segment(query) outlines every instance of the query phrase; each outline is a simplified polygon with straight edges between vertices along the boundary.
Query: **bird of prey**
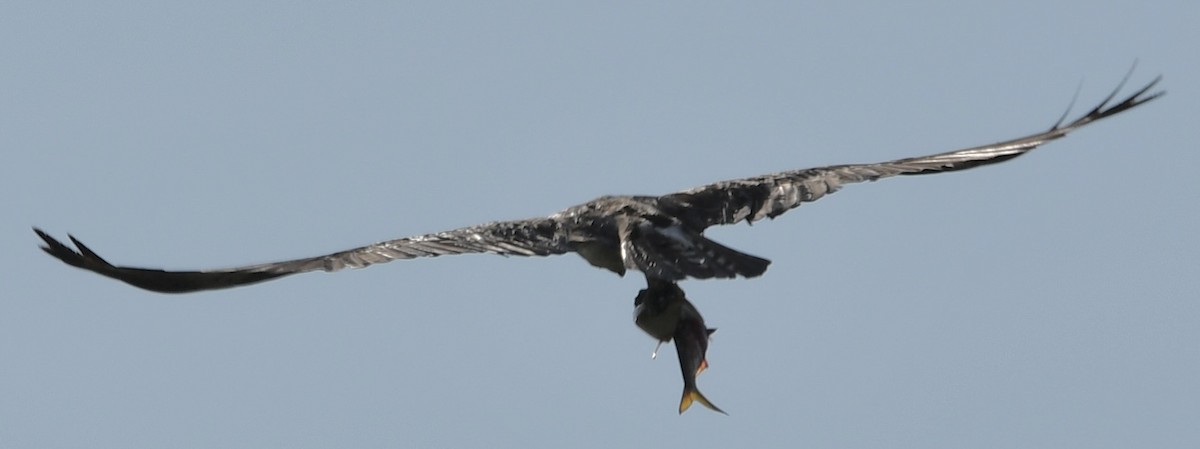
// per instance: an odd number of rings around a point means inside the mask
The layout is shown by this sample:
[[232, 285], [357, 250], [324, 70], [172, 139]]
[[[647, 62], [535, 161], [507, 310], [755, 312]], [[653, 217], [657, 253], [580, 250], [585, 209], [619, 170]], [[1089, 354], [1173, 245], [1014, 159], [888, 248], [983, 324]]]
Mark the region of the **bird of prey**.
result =
[[42, 250], [68, 264], [156, 292], [177, 293], [234, 287], [311, 271], [336, 271], [398, 260], [472, 253], [489, 253], [510, 256], [546, 256], [575, 252], [593, 265], [624, 275], [627, 270], [637, 270], [654, 279], [669, 280], [751, 277], [763, 274], [770, 261], [734, 250], [706, 238], [703, 233], [709, 227], [776, 217], [807, 202], [815, 201], [839, 190], [844, 185], [902, 175], [920, 175], [957, 171], [1010, 160], [1093, 122], [1124, 112], [1161, 96], [1164, 92], [1149, 93], [1161, 76], [1117, 103], [1110, 104], [1125, 81], [1101, 103], [1075, 120], [1064, 124], [1066, 115], [1047, 130], [1006, 141], [927, 156], [914, 157], [878, 163], [838, 165], [794, 170], [719, 182], [661, 196], [604, 196], [544, 217], [512, 221], [500, 221], [435, 233], [390, 240], [321, 256], [231, 268], [190, 271], [173, 271], [112, 265], [72, 236], [73, 249], [35, 228], [45, 245]]
[[1128, 79], [1129, 74], [1100, 104], [1068, 123], [1068, 110], [1050, 129], [1010, 140], [948, 152], [876, 163], [838, 165], [793, 170], [719, 182], [660, 196], [604, 196], [543, 217], [511, 221], [499, 221], [430, 234], [395, 239], [316, 257], [229, 268], [188, 271], [170, 271], [111, 264], [71, 235], [72, 248], [34, 227], [34, 231], [46, 243], [40, 249], [65, 263], [156, 292], [177, 293], [234, 287], [312, 271], [336, 271], [404, 259], [474, 253], [489, 253], [510, 256], [546, 256], [575, 252], [591, 264], [623, 276], [629, 269], [643, 272], [652, 291], [671, 291], [661, 285], [689, 279], [755, 277], [765, 273], [769, 260], [740, 252], [704, 237], [707, 227], [774, 218], [805, 203], [815, 201], [839, 190], [843, 185], [903, 175], [920, 175], [957, 171], [1010, 160], [1087, 125], [1134, 108], [1164, 95], [1163, 91], [1151, 91], [1161, 76], [1121, 100], [1113, 101]]

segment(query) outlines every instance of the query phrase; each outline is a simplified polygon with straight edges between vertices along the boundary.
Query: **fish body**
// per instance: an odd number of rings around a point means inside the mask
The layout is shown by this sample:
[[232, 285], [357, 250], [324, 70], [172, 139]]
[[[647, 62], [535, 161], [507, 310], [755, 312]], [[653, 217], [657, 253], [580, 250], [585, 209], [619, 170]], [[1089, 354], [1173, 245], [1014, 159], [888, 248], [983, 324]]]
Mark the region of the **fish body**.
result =
[[723, 414], [727, 414], [711, 402], [698, 390], [696, 383], [696, 377], [707, 368], [706, 353], [710, 336], [716, 329], [706, 328], [703, 319], [698, 312], [690, 303], [684, 300], [684, 305], [681, 309], [682, 313], [674, 337], [676, 347], [684, 382], [683, 394], [679, 406], [679, 413], [686, 411], [694, 402], [698, 402], [710, 409]]
[[706, 353], [710, 335], [716, 330], [707, 328], [702, 317], [696, 308], [687, 300], [683, 291], [673, 282], [653, 280], [648, 277], [648, 288], [641, 291], [635, 301], [635, 323], [645, 332], [658, 340], [660, 345], [668, 341], [674, 340], [684, 382], [684, 390], [679, 406], [679, 413], [686, 411], [695, 401], [713, 410], [725, 414], [699, 391], [696, 384], [696, 376], [707, 368]]
[[684, 312], [684, 306], [695, 309], [686, 299], [683, 291], [673, 282], [659, 280], [647, 277], [648, 287], [640, 291], [635, 300], [635, 323], [638, 327], [661, 343], [667, 342], [672, 340], [678, 327]]

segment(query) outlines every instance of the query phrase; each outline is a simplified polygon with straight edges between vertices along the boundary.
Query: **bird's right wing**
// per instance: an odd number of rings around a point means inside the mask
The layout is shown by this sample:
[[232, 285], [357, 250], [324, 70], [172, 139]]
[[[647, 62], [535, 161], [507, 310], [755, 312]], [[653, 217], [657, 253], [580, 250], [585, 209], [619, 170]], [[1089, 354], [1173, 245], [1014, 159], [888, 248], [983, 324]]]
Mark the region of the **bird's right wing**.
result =
[[143, 289], [166, 293], [176, 293], [225, 288], [256, 283], [288, 275], [313, 271], [336, 271], [346, 268], [360, 268], [393, 260], [473, 253], [490, 253], [509, 256], [545, 256], [565, 253], [573, 250], [558, 222], [552, 218], [536, 218], [528, 220], [496, 222], [437, 233], [386, 241], [322, 256], [232, 268], [191, 271], [173, 271], [112, 265], [72, 236], [74, 249], [58, 241], [39, 229], [33, 229], [45, 242], [44, 251], [67, 264], [119, 280]]
[[1125, 80], [1100, 104], [1074, 121], [1064, 124], [1066, 114], [1048, 130], [1011, 140], [943, 153], [870, 164], [854, 164], [802, 169], [716, 183], [660, 197], [659, 207], [682, 219], [695, 230], [702, 230], [712, 225], [731, 224], [744, 220], [748, 222], [775, 217], [806, 202], [815, 201], [838, 190], [846, 184], [877, 180], [898, 175], [915, 175], [956, 171], [1004, 161], [1020, 156], [1047, 142], [1058, 139], [1079, 128], [1138, 106], [1161, 96], [1164, 92], [1147, 93], [1160, 81], [1161, 76], [1115, 104], [1109, 104], [1124, 85]]

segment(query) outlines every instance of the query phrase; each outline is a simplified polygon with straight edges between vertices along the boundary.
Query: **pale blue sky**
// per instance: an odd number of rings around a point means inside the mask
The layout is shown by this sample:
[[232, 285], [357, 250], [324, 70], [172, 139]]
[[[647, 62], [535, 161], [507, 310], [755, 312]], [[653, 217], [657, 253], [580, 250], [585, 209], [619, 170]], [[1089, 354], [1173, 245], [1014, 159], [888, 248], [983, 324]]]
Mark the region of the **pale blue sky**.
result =
[[[638, 447], [1191, 448], [1200, 446], [1200, 184], [1193, 173], [1199, 164], [1200, 8], [1195, 2], [1037, 2], [805, 5], [796, 3], [556, 2], [441, 2], [428, 6], [386, 4], [39, 2], [0, 5], [0, 189], [4, 203], [0, 246], [0, 448]], [[660, 194], [718, 180], [806, 166], [884, 160], [988, 143], [1052, 125], [1082, 81], [1078, 110], [1091, 106], [1112, 89], [1136, 58], [1135, 86], [1163, 73], [1166, 98], [1082, 131], [1011, 163], [962, 173], [859, 184], [767, 223], [712, 230], [714, 239], [774, 261], [765, 276], [751, 280], [688, 282], [684, 287], [716, 332], [700, 387], [729, 417], [698, 408], [676, 416], [681, 380], [673, 348], [651, 361], [652, 340], [632, 325], [632, 300], [643, 281], [594, 269], [575, 256], [536, 259], [466, 256], [399, 262], [352, 272], [304, 275], [241, 289], [175, 296], [153, 294], [63, 265], [39, 252], [33, 224], [59, 237], [71, 232], [113, 262], [183, 269], [227, 266], [320, 254], [385, 239], [549, 213], [603, 194]]]

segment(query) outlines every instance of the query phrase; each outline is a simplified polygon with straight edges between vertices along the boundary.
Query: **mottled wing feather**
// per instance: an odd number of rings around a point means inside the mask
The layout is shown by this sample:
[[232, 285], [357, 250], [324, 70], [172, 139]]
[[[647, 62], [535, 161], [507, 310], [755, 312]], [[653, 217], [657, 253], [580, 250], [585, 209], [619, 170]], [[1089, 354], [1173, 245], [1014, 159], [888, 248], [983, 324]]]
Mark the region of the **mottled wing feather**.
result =
[[336, 271], [347, 268], [359, 268], [395, 260], [473, 253], [489, 253], [510, 256], [545, 256], [570, 252], [571, 248], [558, 222], [550, 218], [538, 218], [529, 220], [496, 222], [443, 232], [387, 241], [322, 256], [232, 268], [191, 271], [173, 271], [112, 265], [73, 237], [69, 238], [77, 249], [73, 249], [35, 228], [35, 232], [45, 241], [44, 251], [68, 264], [114, 278], [144, 289], [168, 293], [176, 293], [225, 288], [255, 283], [293, 274], [314, 271]]
[[336, 271], [346, 268], [358, 268], [394, 260], [472, 253], [489, 253], [508, 256], [543, 256], [561, 254], [571, 251], [565, 232], [561, 231], [558, 222], [548, 217], [528, 220], [497, 222], [437, 233], [386, 241], [324, 256], [266, 265], [271, 271], [280, 270], [291, 272], [324, 271]]
[[815, 201], [840, 189], [843, 185], [875, 180], [900, 175], [916, 175], [956, 171], [1005, 161], [1022, 155], [1047, 142], [1058, 139], [1083, 126], [1133, 108], [1161, 96], [1164, 92], [1147, 93], [1160, 81], [1161, 76], [1116, 104], [1109, 104], [1124, 84], [1124, 80], [1101, 104], [1072, 122], [1063, 124], [1066, 115], [1048, 130], [1011, 140], [938, 154], [871, 164], [854, 164], [802, 169], [716, 183], [660, 197], [659, 202], [661, 208], [680, 217], [692, 229], [698, 231], [714, 225], [731, 224], [743, 221], [752, 222], [766, 218], [773, 218], [806, 202]]

